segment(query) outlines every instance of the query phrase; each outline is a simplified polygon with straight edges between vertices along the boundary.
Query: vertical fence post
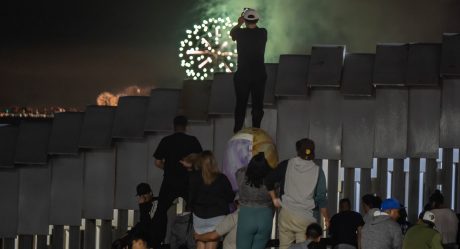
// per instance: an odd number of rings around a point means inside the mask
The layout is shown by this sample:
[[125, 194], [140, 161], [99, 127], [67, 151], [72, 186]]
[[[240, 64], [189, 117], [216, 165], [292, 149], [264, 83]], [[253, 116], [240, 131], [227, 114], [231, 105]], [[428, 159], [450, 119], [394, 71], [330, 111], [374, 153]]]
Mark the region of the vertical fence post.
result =
[[343, 197], [342, 195], [343, 198], [348, 198], [350, 201], [352, 210], [354, 209], [355, 197], [355, 180], [354, 182], [355, 176], [355, 169], [353, 168], [345, 168], [344, 171]]
[[85, 222], [84, 241], [84, 249], [95, 249], [96, 241], [96, 220], [92, 219], [86, 219]]
[[100, 247], [98, 248], [109, 248], [111, 247], [112, 239], [112, 231], [111, 220], [103, 220], [101, 221], [100, 236]]
[[427, 159], [426, 162], [426, 170], [424, 176], [424, 194], [423, 205], [424, 205], [429, 202], [429, 198], [430, 196], [435, 190], [437, 186], [437, 169], [438, 165], [436, 159]]
[[420, 169], [420, 159], [416, 158], [412, 158], [410, 159], [409, 168], [409, 189], [408, 212], [408, 217], [409, 221], [413, 224], [415, 224], [418, 218], [419, 196], [419, 191]]
[[[371, 187], [371, 169], [369, 168], [363, 168], [361, 169], [360, 182], [360, 194], [361, 196], [355, 198], [360, 198], [363, 196], [372, 192]], [[363, 212], [362, 207], [362, 205], [361, 204], [359, 208], [360, 212]]]
[[78, 226], [70, 226], [69, 229], [69, 249], [81, 249], [81, 238], [80, 233], [81, 235], [80, 227]]
[[19, 235], [18, 240], [18, 248], [21, 249], [33, 249], [33, 244], [34, 240], [33, 239], [33, 235]]
[[[37, 235], [37, 247], [35, 248], [40, 249], [48, 249], [47, 240], [47, 235]], [[64, 248], [63, 246], [62, 248]]]
[[377, 195], [383, 200], [387, 198], [387, 185], [388, 163], [388, 159], [380, 158], [378, 159], [377, 160]]
[[445, 206], [450, 208], [453, 200], [452, 199], [452, 185], [453, 163], [453, 149], [449, 148], [447, 149], [443, 149], [443, 151], [442, 156], [443, 154], [442, 163], [442, 171], [441, 175], [442, 179], [442, 193], [444, 197], [444, 204]]
[[64, 248], [64, 226], [60, 225], [54, 225], [53, 228], [53, 232], [51, 237], [52, 239], [52, 249], [60, 249]]
[[120, 210], [122, 209], [118, 210], [118, 222], [116, 232], [116, 239], [120, 238], [121, 237], [127, 232], [128, 226], [128, 210]]
[[328, 160], [328, 184], [327, 188], [328, 192], [328, 209], [331, 217], [335, 214], [337, 213], [337, 207], [338, 185], [338, 160]]
[[3, 241], [3, 249], [14, 249], [15, 247], [15, 238], [4, 238]]
[[405, 192], [406, 178], [404, 170], [404, 159], [394, 159], [393, 167], [392, 180], [391, 196], [397, 199], [400, 203], [404, 205], [405, 201]]

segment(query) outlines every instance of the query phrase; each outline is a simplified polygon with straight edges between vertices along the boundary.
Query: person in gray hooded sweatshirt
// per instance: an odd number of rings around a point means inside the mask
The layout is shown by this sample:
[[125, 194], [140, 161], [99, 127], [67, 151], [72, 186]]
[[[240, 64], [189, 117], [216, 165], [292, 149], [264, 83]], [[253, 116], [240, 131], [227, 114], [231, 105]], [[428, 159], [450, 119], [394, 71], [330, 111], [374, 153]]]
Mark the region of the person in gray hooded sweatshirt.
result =
[[365, 224], [361, 231], [361, 249], [401, 249], [402, 247], [403, 238], [401, 229], [399, 225], [396, 221], [399, 216], [400, 202], [394, 199], [387, 199], [381, 203], [381, 211], [374, 212], [374, 215], [370, 222], [365, 223]]
[[373, 218], [375, 211], [380, 211], [380, 209], [382, 201], [379, 196], [375, 196], [371, 194], [365, 194], [361, 199], [363, 210], [365, 214], [364, 213], [363, 219], [365, 223], [369, 223]]
[[[315, 147], [312, 140], [305, 138], [296, 142], [297, 157], [281, 162], [276, 169], [269, 174], [265, 180], [266, 187], [272, 199], [274, 206], [278, 208], [282, 207], [279, 216], [279, 222], [278, 226], [279, 230], [280, 249], [286, 249], [294, 242], [299, 243], [305, 241], [305, 229], [312, 223], [317, 222], [313, 215], [313, 208], [318, 207], [325, 220], [325, 226], [327, 227], [329, 223], [329, 216], [327, 208], [326, 185], [325, 175], [321, 167], [315, 164], [313, 160]], [[280, 183], [280, 198], [277, 198], [275, 191], [275, 183]]]

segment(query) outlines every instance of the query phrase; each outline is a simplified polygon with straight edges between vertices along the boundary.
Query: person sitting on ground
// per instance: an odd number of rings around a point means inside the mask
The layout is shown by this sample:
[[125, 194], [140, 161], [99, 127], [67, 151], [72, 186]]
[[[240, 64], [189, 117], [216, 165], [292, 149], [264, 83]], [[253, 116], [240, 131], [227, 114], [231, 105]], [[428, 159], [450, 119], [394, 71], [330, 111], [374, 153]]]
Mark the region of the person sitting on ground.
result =
[[240, 207], [237, 229], [237, 249], [264, 249], [271, 236], [272, 226], [274, 211], [272, 202], [264, 183], [265, 177], [272, 171], [262, 151], [251, 159], [247, 167], [243, 167], [236, 172], [237, 184], [238, 182]]
[[431, 205], [431, 212], [436, 216], [435, 225], [436, 229], [441, 233], [442, 237], [442, 241], [444, 248], [448, 249], [453, 248], [457, 248], [457, 241], [456, 243], [457, 238], [458, 226], [459, 221], [454, 211], [444, 205], [444, 198], [442, 194], [438, 189], [430, 196], [429, 200]]
[[146, 183], [139, 183], [136, 188], [139, 206], [140, 220], [132, 229], [127, 232], [127, 234], [118, 239], [113, 242], [112, 247], [114, 249], [120, 249], [125, 247], [132, 243], [133, 239], [137, 236], [142, 235], [143, 240], [151, 247], [153, 247], [153, 223], [152, 219], [154, 211], [154, 207], [153, 202], [155, 198], [154, 197], [150, 185]]
[[[216, 160], [212, 152], [208, 151], [202, 152], [198, 161], [199, 167], [198, 165], [199, 170], [191, 173], [190, 178], [190, 192], [189, 197], [191, 210], [193, 214], [193, 223], [194, 231], [198, 234], [203, 234], [214, 231], [216, 227], [225, 217], [229, 212], [229, 205], [234, 199], [235, 195], [230, 182], [226, 176], [219, 172]], [[197, 249], [215, 249], [217, 246], [217, 242], [213, 241], [203, 241], [197, 240]]]
[[[325, 220], [325, 226], [327, 229], [329, 222], [329, 214], [327, 208], [327, 193], [325, 176], [321, 167], [315, 164], [314, 160], [315, 150], [314, 142], [306, 137], [296, 142], [297, 157], [281, 162], [276, 169], [271, 172], [265, 179], [265, 184], [275, 207], [278, 208], [282, 207], [279, 214], [279, 229], [280, 249], [287, 249], [294, 241], [298, 243], [305, 240], [305, 227], [312, 223], [317, 222], [313, 214], [313, 210], [318, 207]], [[277, 198], [275, 191], [275, 183], [279, 183], [280, 189], [280, 198]]]
[[366, 249], [398, 249], [402, 248], [402, 233], [399, 225], [396, 221], [399, 217], [400, 202], [395, 199], [387, 199], [381, 203], [381, 211], [376, 211], [373, 218], [371, 222], [365, 223], [361, 231], [361, 248]]
[[306, 232], [306, 240], [302, 242], [294, 244], [290, 246], [289, 245], [289, 249], [326, 249], [326, 246], [319, 241], [321, 241], [322, 229], [320, 225], [316, 223], [312, 223], [307, 227]]
[[339, 213], [331, 217], [329, 232], [331, 236], [332, 244], [335, 248], [358, 248], [358, 242], [360, 237], [361, 229], [364, 224], [361, 214], [351, 210], [351, 204], [349, 199], [345, 198], [340, 200], [339, 205]]
[[[237, 249], [236, 242], [237, 230], [238, 218], [239, 208], [232, 213], [226, 216], [216, 227], [214, 231], [202, 234], [194, 233], [195, 240], [200, 241], [208, 242], [209, 241], [218, 241], [225, 236], [223, 243], [223, 249]], [[235, 205], [238, 207], [239, 200], [235, 200]]]
[[404, 238], [403, 245], [403, 249], [443, 249], [442, 242], [442, 238], [440, 233], [434, 229], [435, 222], [436, 218], [432, 212], [428, 211], [424, 211], [419, 215], [419, 219], [417, 224], [411, 227], [407, 232]]
[[373, 215], [375, 211], [380, 211], [381, 201], [380, 197], [372, 195], [373, 194], [366, 194], [361, 198], [364, 214], [363, 219], [365, 223], [369, 223], [373, 219]]

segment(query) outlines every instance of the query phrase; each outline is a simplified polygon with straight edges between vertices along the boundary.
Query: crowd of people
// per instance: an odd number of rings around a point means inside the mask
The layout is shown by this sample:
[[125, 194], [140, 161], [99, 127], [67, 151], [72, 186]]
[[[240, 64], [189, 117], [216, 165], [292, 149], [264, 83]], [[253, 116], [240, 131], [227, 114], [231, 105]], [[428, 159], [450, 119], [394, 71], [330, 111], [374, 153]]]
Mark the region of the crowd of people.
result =
[[[187, 119], [181, 115], [174, 119], [174, 134], [162, 139], [154, 154], [156, 166], [164, 170], [164, 176], [155, 210], [153, 203], [154, 198], [149, 185], [145, 183], [138, 184], [140, 220], [127, 234], [113, 243], [113, 249], [129, 247], [134, 249], [161, 248], [166, 234], [167, 212], [175, 199], [181, 197], [186, 201], [185, 212], [174, 221], [170, 242], [171, 249], [183, 248], [218, 249], [221, 240], [223, 249], [262, 249], [270, 245], [274, 216], [278, 212], [276, 227], [280, 243], [276, 247], [283, 249], [331, 248], [338, 249], [402, 249], [457, 248], [458, 219], [453, 211], [443, 205], [443, 195], [437, 190], [430, 198], [430, 202], [420, 215], [417, 224], [410, 226], [404, 207], [395, 199], [390, 198], [383, 201], [375, 195], [367, 194], [362, 197], [362, 208], [364, 215], [353, 211], [349, 198], [340, 200], [338, 213], [331, 217], [327, 208], [327, 198], [326, 177], [321, 167], [315, 163], [315, 144], [311, 139], [303, 138], [295, 143], [296, 157], [280, 162], [273, 170], [269, 165], [263, 152], [254, 155], [249, 163], [236, 172], [238, 191], [234, 192], [227, 176], [221, 173], [212, 151], [203, 151], [198, 139], [186, 134]], [[264, 88], [267, 76], [264, 63], [264, 55], [267, 38], [267, 30], [256, 26], [260, 15], [253, 9], [245, 8], [236, 25], [229, 33], [233, 40], [237, 42], [238, 58], [238, 69], [234, 76], [234, 82], [236, 99], [234, 133], [240, 131], [243, 126], [249, 95], [252, 99], [252, 126], [259, 129], [264, 114], [263, 109]], [[244, 23], [247, 28], [240, 28]], [[326, 234], [326, 239], [321, 238]]]
[[[263, 152], [253, 156], [248, 165], [235, 172], [239, 191], [235, 193], [227, 177], [220, 172], [216, 159], [211, 151], [203, 151], [199, 142], [195, 137], [185, 134], [188, 120], [183, 116], [179, 116], [174, 119], [174, 133], [162, 139], [154, 154], [156, 166], [164, 170], [164, 176], [158, 197], [154, 198], [151, 188], [147, 183], [140, 183], [136, 189], [139, 202], [140, 220], [127, 234], [113, 243], [113, 248], [118, 248], [146, 246], [148, 248], [161, 248], [166, 233], [167, 211], [177, 197], [182, 197], [186, 202], [186, 215], [189, 214], [186, 224], [190, 224], [183, 235], [193, 237], [194, 244], [186, 239], [182, 239], [185, 243], [180, 244], [173, 242], [175, 249], [181, 246], [194, 247], [201, 249], [213, 249], [218, 247], [219, 242], [222, 238], [224, 249], [239, 248], [265, 248], [271, 237], [273, 224], [273, 219], [276, 209], [280, 209], [279, 227], [280, 241], [280, 248], [288, 248], [296, 243], [303, 245], [315, 245], [319, 240], [322, 230], [318, 232], [314, 210], [318, 208], [328, 222], [329, 218], [327, 207], [325, 172], [313, 162], [315, 149], [313, 141], [309, 139], [300, 139], [295, 145], [297, 157], [281, 162], [275, 170], [270, 167]], [[152, 204], [157, 199], [157, 206]], [[316, 225], [307, 229], [312, 223]]]
[[[395, 199], [382, 200], [377, 196], [368, 193], [361, 198], [363, 215], [353, 210], [350, 200], [345, 198], [340, 200], [338, 213], [330, 217], [327, 208], [327, 192], [325, 175], [321, 167], [315, 164], [315, 143], [306, 137], [295, 143], [296, 157], [280, 162], [274, 170], [270, 167], [263, 152], [254, 155], [248, 164], [236, 172], [238, 190], [235, 194], [228, 178], [220, 172], [216, 159], [211, 151], [203, 151], [198, 138], [185, 134], [188, 120], [183, 116], [179, 116], [174, 119], [174, 133], [162, 139], [154, 154], [156, 166], [164, 170], [164, 177], [158, 197], [154, 197], [149, 184], [140, 182], [136, 190], [139, 204], [140, 220], [127, 234], [113, 243], [113, 248], [162, 248], [166, 233], [167, 211], [175, 199], [180, 197], [186, 200], [185, 212], [174, 221], [175, 225], [184, 227], [183, 232], [175, 232], [170, 239], [171, 248], [184, 248], [215, 249], [221, 245], [225, 249], [259, 249], [266, 248], [272, 236], [274, 215], [278, 210], [277, 227], [279, 242], [278, 247], [282, 249], [319, 248], [352, 249], [390, 249], [457, 248], [458, 218], [450, 208], [444, 206], [444, 199], [439, 189], [432, 194], [417, 223], [411, 226], [407, 221], [406, 209]], [[318, 219], [314, 212], [321, 214], [322, 219]]]

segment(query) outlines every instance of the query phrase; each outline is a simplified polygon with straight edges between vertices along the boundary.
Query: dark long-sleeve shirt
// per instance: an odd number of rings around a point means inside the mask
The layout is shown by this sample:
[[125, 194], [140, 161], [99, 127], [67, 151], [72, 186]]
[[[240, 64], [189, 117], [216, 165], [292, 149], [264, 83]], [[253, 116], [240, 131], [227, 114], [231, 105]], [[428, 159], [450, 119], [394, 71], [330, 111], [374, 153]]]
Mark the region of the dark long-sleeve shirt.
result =
[[190, 179], [190, 192], [189, 199], [192, 212], [197, 216], [201, 218], [206, 219], [223, 215], [227, 215], [229, 212], [229, 204], [233, 202], [235, 195], [229, 180], [225, 175], [221, 174], [209, 185], [206, 185], [203, 180], [201, 171], [191, 172]]
[[232, 39], [237, 42], [238, 60], [238, 71], [242, 70], [252, 72], [265, 72], [264, 58], [265, 48], [267, 40], [267, 30], [263, 28], [257, 28], [234, 28], [231, 33]]

